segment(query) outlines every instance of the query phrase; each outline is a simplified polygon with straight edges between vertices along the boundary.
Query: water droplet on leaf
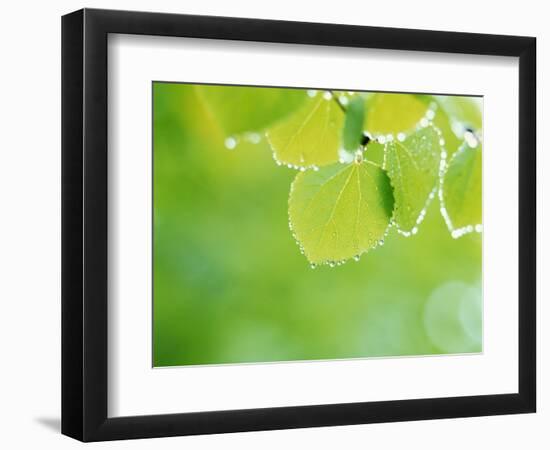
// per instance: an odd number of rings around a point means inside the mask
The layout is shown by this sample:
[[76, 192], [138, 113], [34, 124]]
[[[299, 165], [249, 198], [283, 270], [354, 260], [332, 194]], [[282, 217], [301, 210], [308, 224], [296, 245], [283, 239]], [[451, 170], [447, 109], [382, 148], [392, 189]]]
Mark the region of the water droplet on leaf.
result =
[[234, 150], [237, 145], [237, 140], [235, 137], [231, 136], [225, 139], [225, 147], [230, 150]]

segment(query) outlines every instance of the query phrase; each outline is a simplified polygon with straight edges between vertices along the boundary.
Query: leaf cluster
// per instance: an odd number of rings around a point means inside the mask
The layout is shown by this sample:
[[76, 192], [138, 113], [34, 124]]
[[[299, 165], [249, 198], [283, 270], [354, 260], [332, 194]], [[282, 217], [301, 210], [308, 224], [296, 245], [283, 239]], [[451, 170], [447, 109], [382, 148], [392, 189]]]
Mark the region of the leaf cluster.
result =
[[356, 258], [382, 244], [391, 226], [407, 237], [416, 234], [430, 204], [437, 198], [441, 213], [452, 236], [456, 238], [475, 231], [480, 232], [482, 220], [482, 127], [480, 110], [474, 99], [467, 97], [382, 93], [374, 93], [208, 86], [200, 86], [197, 93], [220, 123], [226, 134], [232, 136], [253, 131], [262, 133], [270, 144], [275, 163], [298, 171], [290, 188], [288, 207], [290, 228], [300, 248], [314, 268], [318, 264], [338, 265], [351, 258]]

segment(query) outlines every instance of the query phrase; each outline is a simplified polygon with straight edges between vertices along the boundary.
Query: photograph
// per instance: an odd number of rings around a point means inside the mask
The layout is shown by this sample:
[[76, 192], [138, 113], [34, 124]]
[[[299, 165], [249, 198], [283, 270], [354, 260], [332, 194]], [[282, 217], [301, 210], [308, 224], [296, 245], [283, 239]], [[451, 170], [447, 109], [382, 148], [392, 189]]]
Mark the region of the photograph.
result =
[[548, 450], [550, 389], [540, 389], [550, 370], [549, 308], [544, 309], [544, 258], [550, 250], [543, 231], [549, 219], [550, 182], [542, 176], [550, 161], [539, 111], [550, 104], [550, 27], [541, 2], [530, 0], [507, 7], [471, 0], [451, 5], [433, 0], [382, 2], [266, 2], [207, 0], [196, 2], [114, 0], [110, 2], [57, 0], [5, 3], [2, 28], [3, 148], [2, 172], [4, 257], [2, 342], [1, 449], [78, 449], [90, 442], [94, 449], [286, 450], [301, 449]]
[[356, 91], [343, 88], [301, 88], [203, 84], [153, 80], [152, 84], [152, 179], [153, 367], [289, 362], [370, 358], [421, 357], [483, 353], [483, 241], [482, 198], [483, 96], [441, 95], [435, 93]]

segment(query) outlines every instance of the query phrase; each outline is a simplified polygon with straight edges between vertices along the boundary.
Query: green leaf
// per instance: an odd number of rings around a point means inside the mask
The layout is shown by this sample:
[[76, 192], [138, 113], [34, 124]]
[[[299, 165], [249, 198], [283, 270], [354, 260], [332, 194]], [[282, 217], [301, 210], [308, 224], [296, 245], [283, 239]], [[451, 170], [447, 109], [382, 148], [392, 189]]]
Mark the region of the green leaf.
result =
[[271, 127], [266, 134], [273, 150], [276, 161], [283, 164], [302, 167], [322, 166], [337, 162], [341, 130], [343, 125], [344, 115], [338, 104], [331, 96], [318, 95], [308, 100], [305, 105], [285, 120]]
[[395, 203], [394, 220], [399, 230], [405, 233], [414, 232], [417, 224], [422, 220], [425, 207], [429, 197], [433, 196], [439, 177], [439, 167], [441, 156], [440, 133], [436, 128], [430, 126], [416, 130], [402, 141], [395, 139], [386, 144], [385, 154], [386, 158], [384, 166], [388, 173], [394, 191]]
[[[475, 131], [481, 130], [482, 124], [482, 113], [475, 97], [455, 96], [434, 96], [439, 105], [444, 110], [451, 121], [457, 121], [461, 123], [464, 129], [469, 128]], [[457, 137], [462, 138], [461, 134]]]
[[311, 264], [338, 263], [352, 257], [356, 257], [378, 245], [383, 238], [390, 221], [393, 207], [393, 196], [391, 186], [385, 171], [375, 164], [366, 161], [361, 163], [352, 163], [347, 165], [337, 164], [322, 168], [318, 171], [307, 171], [298, 174], [293, 182], [289, 199], [289, 218], [294, 235]]
[[392, 134], [396, 135], [401, 132], [406, 132], [414, 129], [415, 127], [424, 116], [428, 108], [424, 102], [415, 95], [399, 94], [375, 94], [367, 99], [367, 112], [365, 120], [365, 129], [374, 135], [385, 134]]
[[343, 134], [343, 148], [349, 152], [354, 153], [360, 146], [363, 135], [363, 126], [365, 114], [365, 100], [360, 96], [354, 96], [347, 106], [345, 116]]
[[442, 107], [438, 107], [435, 112], [435, 116], [432, 122], [434, 126], [438, 128], [441, 132], [441, 136], [444, 141], [444, 147], [448, 155], [451, 156], [458, 150], [462, 143], [462, 137], [458, 138], [451, 128], [451, 123], [449, 117]]
[[380, 143], [373, 139], [368, 144], [365, 148], [364, 157], [365, 159], [378, 165], [383, 167], [384, 161], [385, 145]]
[[[482, 223], [482, 145], [480, 144], [474, 148], [465, 143], [451, 159], [444, 175], [442, 187], [442, 199], [444, 211], [450, 231], [454, 231], [470, 227], [471, 228]], [[459, 232], [456, 236], [463, 234]], [[472, 228], [466, 231], [473, 231]]]
[[216, 120], [227, 135], [237, 134], [249, 131], [261, 131], [277, 121], [287, 116], [300, 107], [307, 98], [306, 90], [256, 87], [227, 86], [215, 85], [201, 85], [195, 87], [196, 93], [210, 115]]
[[453, 131], [451, 125], [451, 120], [447, 112], [441, 105], [438, 99], [442, 98], [442, 96], [436, 96], [425, 94], [416, 94], [415, 97], [424, 103], [428, 109], [433, 111], [433, 117], [429, 117], [433, 125], [441, 131], [441, 136], [444, 141], [444, 148], [448, 155], [452, 155], [462, 144], [462, 134], [459, 138]]
[[445, 142], [445, 149], [450, 157], [454, 154], [462, 144], [465, 132], [470, 129], [475, 132], [481, 130], [482, 126], [482, 122], [481, 103], [480, 99], [474, 97], [454, 96], [437, 96], [422, 94], [415, 97], [420, 100], [428, 107], [434, 110], [434, 116], [432, 122], [441, 132]]

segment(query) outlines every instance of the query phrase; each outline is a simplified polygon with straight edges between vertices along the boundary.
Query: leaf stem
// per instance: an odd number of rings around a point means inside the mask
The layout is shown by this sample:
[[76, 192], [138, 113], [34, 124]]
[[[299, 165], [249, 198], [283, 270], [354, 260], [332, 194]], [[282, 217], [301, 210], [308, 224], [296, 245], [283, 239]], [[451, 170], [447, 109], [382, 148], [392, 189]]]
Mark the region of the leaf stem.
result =
[[343, 113], [346, 114], [346, 108], [341, 104], [339, 100], [339, 96], [336, 95], [334, 91], [330, 90], [329, 92], [331, 93], [333, 98], [340, 108]]

